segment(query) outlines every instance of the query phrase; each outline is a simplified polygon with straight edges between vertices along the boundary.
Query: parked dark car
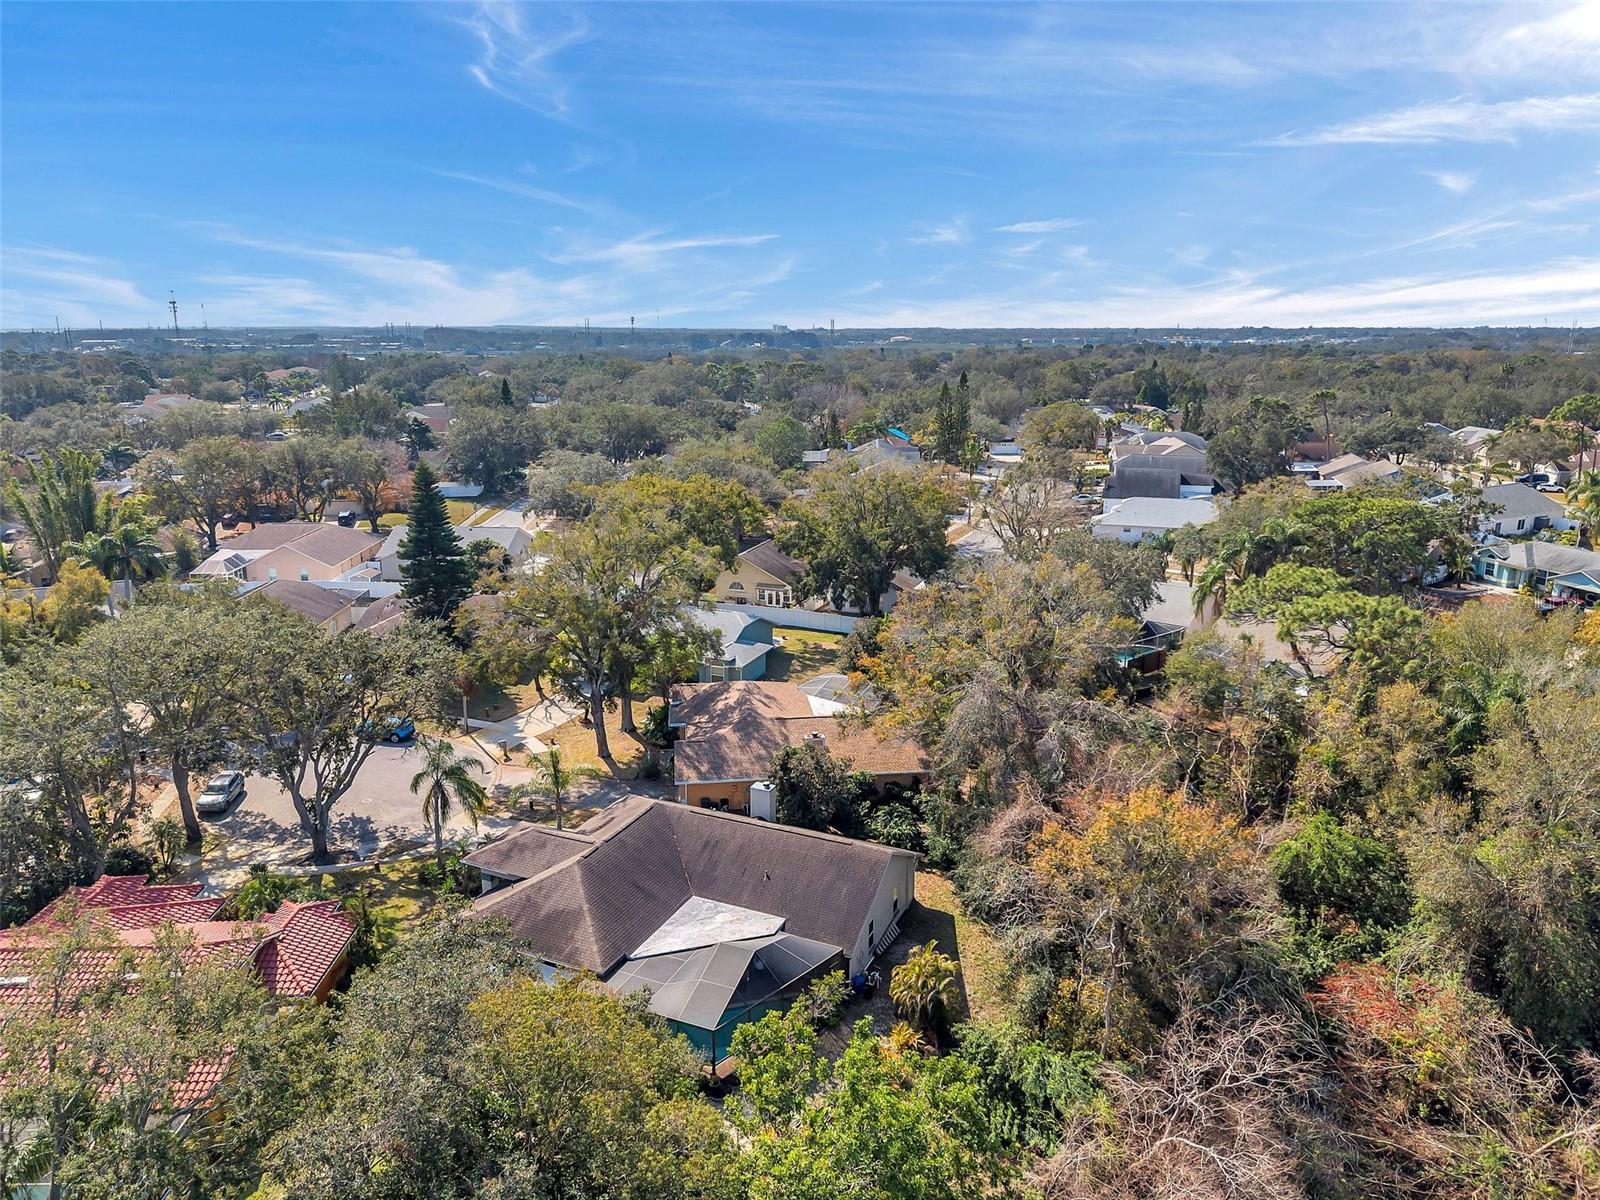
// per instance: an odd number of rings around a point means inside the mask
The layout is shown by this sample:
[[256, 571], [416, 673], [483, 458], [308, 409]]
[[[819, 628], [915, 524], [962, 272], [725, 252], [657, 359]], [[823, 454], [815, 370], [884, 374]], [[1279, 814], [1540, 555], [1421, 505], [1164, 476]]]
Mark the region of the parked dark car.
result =
[[339, 526], [347, 528], [353, 528], [357, 521], [357, 515], [354, 511], [347, 509], [342, 509], [337, 514], [336, 520]]

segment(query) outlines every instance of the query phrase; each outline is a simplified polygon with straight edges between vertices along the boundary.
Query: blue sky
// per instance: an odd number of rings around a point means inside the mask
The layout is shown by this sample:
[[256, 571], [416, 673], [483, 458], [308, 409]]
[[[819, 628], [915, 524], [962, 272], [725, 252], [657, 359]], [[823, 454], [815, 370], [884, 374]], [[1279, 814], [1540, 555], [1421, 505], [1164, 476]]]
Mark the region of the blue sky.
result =
[[1011, 325], [1600, 324], [1600, 0], [1547, 6], [1269, 5], [787, 5], [7, 4], [0, 11], [0, 326], [160, 324], [172, 290], [187, 322], [203, 313], [210, 324], [563, 323], [698, 325]]

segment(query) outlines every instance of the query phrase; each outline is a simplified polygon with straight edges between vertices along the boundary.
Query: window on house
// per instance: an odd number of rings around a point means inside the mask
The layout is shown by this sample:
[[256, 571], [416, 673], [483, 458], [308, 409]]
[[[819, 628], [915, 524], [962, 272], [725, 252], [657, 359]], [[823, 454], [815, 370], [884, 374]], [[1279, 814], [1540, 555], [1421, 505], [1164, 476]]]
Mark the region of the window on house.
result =
[[309, 582], [309, 571], [305, 568], [301, 568], [299, 577], [302, 582]]
[[1525, 519], [1519, 519], [1517, 522], [1517, 530], [1522, 531], [1525, 527], [1526, 522]]
[[276, 568], [268, 568], [268, 582], [275, 582], [278, 578], [278, 572]]

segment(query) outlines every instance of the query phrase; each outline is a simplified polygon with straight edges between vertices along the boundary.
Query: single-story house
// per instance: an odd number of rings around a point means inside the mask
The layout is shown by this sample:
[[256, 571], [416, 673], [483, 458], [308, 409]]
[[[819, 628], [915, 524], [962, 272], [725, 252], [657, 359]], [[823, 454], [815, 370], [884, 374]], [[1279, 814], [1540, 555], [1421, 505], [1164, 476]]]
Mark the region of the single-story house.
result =
[[[477, 541], [488, 540], [496, 543], [510, 560], [513, 571], [526, 564], [532, 555], [533, 536], [519, 526], [501, 525], [458, 525], [453, 528], [464, 549]], [[399, 524], [389, 529], [375, 556], [379, 564], [381, 579], [392, 582], [404, 580], [400, 548], [408, 533], [409, 525]]]
[[405, 417], [421, 421], [435, 434], [444, 434], [454, 418], [453, 406], [445, 403], [429, 403], [410, 407], [405, 410]]
[[1546, 494], [1521, 483], [1503, 483], [1483, 487], [1481, 493], [1486, 509], [1480, 523], [1481, 530], [1504, 538], [1530, 534], [1547, 527], [1565, 530], [1575, 527], [1576, 523], [1568, 519], [1565, 507]]
[[828, 463], [833, 452], [827, 448], [802, 451], [802, 465], [807, 468], [821, 466]]
[[987, 465], [997, 469], [1019, 464], [1024, 456], [1023, 448], [1014, 440], [990, 442], [987, 449]]
[[689, 610], [690, 619], [720, 638], [720, 651], [701, 663], [697, 679], [703, 683], [731, 680], [759, 680], [764, 678], [767, 666], [767, 657], [776, 647], [772, 621], [746, 613], [725, 609], [708, 610], [696, 608]]
[[1467, 426], [1454, 431], [1449, 435], [1464, 447], [1474, 458], [1486, 461], [1490, 443], [1502, 434], [1502, 430], [1487, 427]]
[[[106, 876], [86, 887], [76, 887], [50, 903], [25, 924], [0, 932], [0, 978], [9, 981], [0, 987], [0, 1026], [8, 1006], [29, 1003], [34, 994], [28, 976], [32, 955], [59, 934], [69, 913], [99, 924], [136, 954], [154, 947], [160, 926], [170, 922], [194, 941], [189, 952], [198, 957], [229, 956], [251, 964], [268, 991], [278, 997], [324, 999], [344, 975], [356, 929], [355, 919], [341, 910], [338, 901], [284, 902], [277, 910], [250, 921], [220, 920], [221, 899], [203, 896], [201, 883], [153, 885], [143, 876]], [[95, 960], [108, 967], [111, 957]]]
[[[1555, 581], [1570, 576], [1591, 575], [1600, 570], [1600, 553], [1557, 543], [1534, 540], [1522, 542], [1495, 541], [1480, 547], [1473, 556], [1472, 569], [1474, 578], [1514, 590], [1527, 586], [1536, 591], [1552, 590]], [[1579, 591], [1576, 580], [1563, 585]]]
[[768, 538], [747, 547], [739, 553], [732, 568], [725, 568], [718, 576], [709, 594], [718, 602], [792, 608], [796, 602], [794, 585], [804, 573], [805, 564], [779, 550], [775, 542]]
[[407, 617], [407, 604], [403, 597], [395, 595], [375, 599], [359, 611], [352, 627], [377, 635], [385, 634], [400, 626]]
[[351, 627], [356, 622], [356, 610], [353, 597], [343, 591], [321, 587], [314, 583], [280, 578], [267, 583], [248, 583], [241, 588], [240, 595], [267, 598], [309, 619], [321, 630], [331, 633]]
[[690, 806], [713, 808], [771, 819], [772, 796], [764, 785], [777, 754], [789, 745], [820, 744], [858, 770], [872, 775], [879, 789], [892, 784], [913, 787], [926, 779], [930, 770], [928, 758], [914, 740], [842, 720], [843, 704], [806, 694], [789, 682], [729, 682], [676, 685], [671, 691], [668, 724], [678, 734], [673, 753], [674, 778], [680, 802]]
[[1600, 567], [1572, 572], [1552, 578], [1550, 582], [1550, 595], [1554, 599], [1582, 604], [1587, 607], [1600, 603]]
[[228, 539], [191, 574], [197, 578], [233, 578], [241, 581], [267, 583], [282, 578], [306, 582], [334, 579], [375, 557], [381, 540], [362, 530], [326, 523], [295, 521], [263, 524]]
[[1322, 464], [1315, 473], [1317, 479], [1342, 490], [1361, 483], [1388, 482], [1398, 479], [1403, 475], [1403, 469], [1394, 463], [1384, 460], [1374, 461], [1353, 453], [1347, 453]]
[[922, 460], [922, 453], [902, 431], [891, 430], [886, 435], [850, 448], [849, 453], [860, 465], [869, 468], [889, 465], [902, 466], [919, 464]]
[[832, 970], [861, 975], [892, 938], [914, 898], [916, 854], [888, 847], [637, 796], [621, 799], [574, 830], [558, 831], [530, 823], [470, 853], [463, 862], [478, 869], [485, 890], [472, 905], [476, 914], [505, 921], [549, 976], [588, 970], [618, 992], [648, 991], [650, 1008], [688, 1038], [712, 1065], [726, 1057], [734, 1029], [773, 1010], [785, 1008], [808, 982]]
[[1210, 499], [1165, 499], [1141, 496], [1108, 502], [1105, 511], [1090, 520], [1093, 537], [1103, 540], [1116, 540], [1133, 543], [1190, 525], [1203, 526], [1215, 520], [1218, 512], [1216, 504]]

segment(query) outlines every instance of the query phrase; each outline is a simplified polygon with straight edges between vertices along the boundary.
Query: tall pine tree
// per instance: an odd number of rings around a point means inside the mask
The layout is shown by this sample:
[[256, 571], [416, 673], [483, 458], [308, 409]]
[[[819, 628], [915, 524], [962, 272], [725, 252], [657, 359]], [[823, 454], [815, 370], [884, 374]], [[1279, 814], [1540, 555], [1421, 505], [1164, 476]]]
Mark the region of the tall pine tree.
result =
[[399, 547], [404, 581], [402, 591], [414, 615], [427, 620], [448, 621], [472, 589], [474, 571], [450, 522], [448, 510], [432, 468], [426, 461], [419, 463], [414, 473], [407, 534]]
[[514, 404], [512, 392], [508, 378], [503, 377], [501, 385], [501, 401], [503, 405], [510, 407]]
[[969, 437], [970, 427], [970, 403], [963, 372], [961, 385], [953, 395], [948, 382], [942, 384], [935, 407], [932, 432], [934, 454], [943, 462], [955, 464], [960, 462]]

